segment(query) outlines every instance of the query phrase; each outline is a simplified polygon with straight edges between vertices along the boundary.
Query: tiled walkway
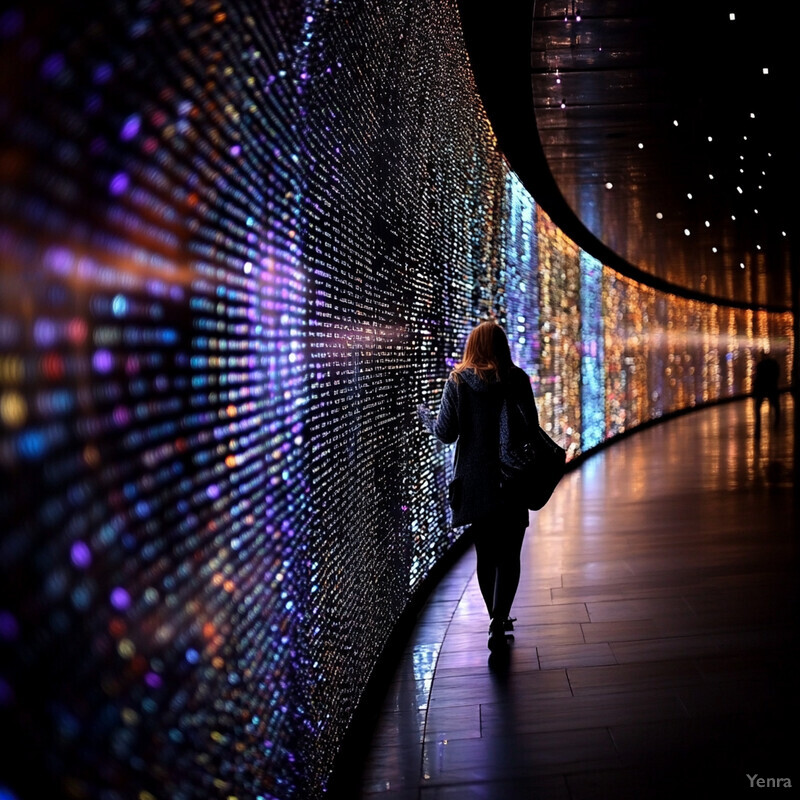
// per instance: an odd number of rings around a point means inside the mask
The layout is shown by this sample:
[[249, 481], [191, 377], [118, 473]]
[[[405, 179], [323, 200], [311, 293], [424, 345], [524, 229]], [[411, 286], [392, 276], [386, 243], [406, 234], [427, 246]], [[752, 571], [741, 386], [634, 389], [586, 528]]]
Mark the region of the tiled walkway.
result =
[[796, 509], [793, 503], [793, 407], [790, 395], [783, 395], [784, 416], [778, 431], [765, 424], [757, 444], [751, 403], [742, 400], [697, 411], [638, 432], [593, 455], [567, 475], [549, 504], [533, 516], [523, 551], [523, 577], [512, 613], [518, 620], [508, 662], [488, 664], [485, 615], [475, 576], [473, 550], [464, 555], [429, 598], [398, 667], [377, 722], [360, 780], [362, 800], [562, 800], [788, 796], [783, 778], [800, 790], [797, 684], [798, 679]]

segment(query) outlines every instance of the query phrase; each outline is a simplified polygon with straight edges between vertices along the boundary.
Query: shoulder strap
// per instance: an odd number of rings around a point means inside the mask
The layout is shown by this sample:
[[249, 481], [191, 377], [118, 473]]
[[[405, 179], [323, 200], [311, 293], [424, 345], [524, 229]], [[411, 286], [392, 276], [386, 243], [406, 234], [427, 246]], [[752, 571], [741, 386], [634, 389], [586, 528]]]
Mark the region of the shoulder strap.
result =
[[[504, 401], [507, 406], [509, 411], [514, 410], [519, 416], [523, 422], [526, 428], [529, 427], [530, 422], [520, 401], [519, 395], [511, 384], [513, 382], [507, 378], [505, 388], [505, 397]], [[509, 371], [509, 378], [512, 373]]]

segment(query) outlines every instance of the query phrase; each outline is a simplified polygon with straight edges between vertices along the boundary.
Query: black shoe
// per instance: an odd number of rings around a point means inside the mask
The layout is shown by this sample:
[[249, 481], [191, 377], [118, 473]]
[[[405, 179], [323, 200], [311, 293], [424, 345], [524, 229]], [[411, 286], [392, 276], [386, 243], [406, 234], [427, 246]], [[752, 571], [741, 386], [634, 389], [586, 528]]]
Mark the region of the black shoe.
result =
[[493, 652], [506, 648], [508, 644], [505, 633], [505, 620], [492, 620], [489, 630], [488, 648]]
[[517, 618], [512, 618], [508, 617], [503, 621], [503, 625], [504, 631], [509, 632], [514, 631], [514, 627], [513, 623], [515, 622]]

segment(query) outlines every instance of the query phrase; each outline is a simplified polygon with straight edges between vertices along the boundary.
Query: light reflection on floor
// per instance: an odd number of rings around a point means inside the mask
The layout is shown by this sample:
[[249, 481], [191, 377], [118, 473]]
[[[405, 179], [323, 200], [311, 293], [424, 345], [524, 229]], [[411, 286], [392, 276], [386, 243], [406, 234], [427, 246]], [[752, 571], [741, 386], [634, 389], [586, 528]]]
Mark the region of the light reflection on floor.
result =
[[468, 550], [430, 597], [391, 689], [366, 764], [361, 796], [394, 800], [575, 800], [686, 796], [682, 776], [701, 768], [722, 794], [738, 785], [741, 769], [787, 769], [784, 741], [777, 737], [796, 696], [796, 592], [793, 477], [793, 400], [784, 394], [782, 423], [776, 428], [764, 423], [758, 440], [750, 401], [725, 403], [654, 425], [595, 453], [567, 475], [544, 510], [533, 515], [523, 550], [523, 577], [512, 613], [518, 620], [509, 659], [489, 665], [485, 643], [487, 620], [474, 573], [474, 554]]

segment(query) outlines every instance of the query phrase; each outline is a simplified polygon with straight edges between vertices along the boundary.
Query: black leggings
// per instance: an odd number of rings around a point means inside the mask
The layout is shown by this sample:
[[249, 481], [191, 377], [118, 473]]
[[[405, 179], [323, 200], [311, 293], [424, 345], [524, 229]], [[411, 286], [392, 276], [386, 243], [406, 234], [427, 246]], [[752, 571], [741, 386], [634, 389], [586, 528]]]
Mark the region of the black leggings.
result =
[[477, 576], [481, 593], [491, 619], [504, 620], [509, 617], [511, 607], [519, 584], [521, 567], [520, 558], [527, 523], [498, 516], [493, 518], [473, 523], [471, 530], [474, 540], [477, 558]]

